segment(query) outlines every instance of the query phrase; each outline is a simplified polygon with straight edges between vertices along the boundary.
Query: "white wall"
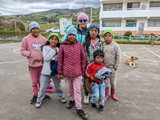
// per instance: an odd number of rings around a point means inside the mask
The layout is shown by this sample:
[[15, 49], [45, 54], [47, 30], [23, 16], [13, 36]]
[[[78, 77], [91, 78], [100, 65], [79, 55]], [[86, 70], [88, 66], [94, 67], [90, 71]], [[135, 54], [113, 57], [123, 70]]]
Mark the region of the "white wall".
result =
[[[150, 1], [158, 1], [156, 0], [141, 0], [140, 3], [141, 1], [140, 6], [141, 9], [144, 4], [146, 6], [146, 10], [127, 10], [127, 2], [123, 2], [123, 7], [122, 11], [103, 11], [103, 5], [101, 2], [100, 18], [100, 29], [103, 30], [107, 29], [107, 27], [102, 27], [102, 20], [103, 18], [108, 19], [118, 19], [116, 18], [122, 19], [121, 23], [121, 27], [110, 27], [112, 30], [117, 31], [124, 31], [129, 30], [138, 31], [139, 27], [139, 25], [142, 21], [145, 25], [144, 26], [144, 31], [153, 31], [151, 30], [156, 31], [160, 31], [160, 27], [149, 27], [147, 26], [148, 22], [148, 18], [153, 18], [151, 17], [159, 18], [160, 20], [160, 10], [151, 10], [149, 9], [149, 5]], [[130, 20], [131, 19], [137, 19], [137, 23], [136, 27], [126, 27], [126, 19]], [[160, 0], [157, 0], [159, 1], [160, 1]], [[115, 1], [114, 2], [115, 4]]]

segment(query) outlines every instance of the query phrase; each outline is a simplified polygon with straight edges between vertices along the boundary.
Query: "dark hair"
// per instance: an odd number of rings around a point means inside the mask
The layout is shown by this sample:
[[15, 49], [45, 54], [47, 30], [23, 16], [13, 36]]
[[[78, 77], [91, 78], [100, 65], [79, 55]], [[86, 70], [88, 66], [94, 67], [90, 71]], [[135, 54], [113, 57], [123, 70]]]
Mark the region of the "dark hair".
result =
[[[48, 40], [45, 45], [50, 45], [50, 42]], [[55, 46], [59, 48], [60, 47], [60, 43], [56, 43], [58, 44]]]
[[104, 57], [104, 55], [103, 51], [99, 50], [97, 50], [93, 53], [93, 57], [96, 58], [98, 56]]
[[[88, 31], [86, 36], [85, 39], [85, 44], [84, 44], [86, 48], [87, 53], [89, 53], [89, 47], [91, 43], [91, 39], [89, 31]], [[99, 34], [98, 33], [97, 38], [101, 39], [100, 38]]]

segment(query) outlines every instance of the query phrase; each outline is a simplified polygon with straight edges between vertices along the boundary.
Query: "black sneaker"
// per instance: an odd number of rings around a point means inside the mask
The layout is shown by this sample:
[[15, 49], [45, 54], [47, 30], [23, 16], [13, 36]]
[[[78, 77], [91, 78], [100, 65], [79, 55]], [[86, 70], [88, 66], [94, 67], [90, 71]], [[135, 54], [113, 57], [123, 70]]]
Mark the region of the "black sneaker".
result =
[[45, 95], [44, 99], [46, 99], [50, 100], [52, 98], [48, 95]]
[[86, 115], [82, 109], [77, 109], [77, 113], [83, 120], [87, 120], [88, 119], [88, 115]]
[[99, 105], [99, 107], [98, 111], [100, 114], [104, 112], [104, 106], [103, 105]]
[[36, 102], [37, 96], [34, 95], [30, 101], [30, 104], [32, 104]]
[[93, 108], [97, 109], [97, 105], [95, 103], [91, 103], [92, 108]]
[[75, 101], [71, 101], [71, 99], [67, 105], [67, 109], [71, 109], [75, 104]]

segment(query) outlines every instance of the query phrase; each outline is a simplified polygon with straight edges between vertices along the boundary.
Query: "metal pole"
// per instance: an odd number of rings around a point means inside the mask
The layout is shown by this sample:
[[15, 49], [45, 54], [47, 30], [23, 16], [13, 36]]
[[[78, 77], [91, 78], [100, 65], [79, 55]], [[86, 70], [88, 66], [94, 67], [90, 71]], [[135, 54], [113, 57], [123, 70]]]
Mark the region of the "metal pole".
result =
[[17, 30], [17, 24], [16, 21], [17, 23], [16, 17], [15, 15], [15, 32], [17, 41], [18, 41]]
[[85, 14], [85, 0], [82, 0], [84, 6], [83, 7], [83, 11]]
[[50, 23], [48, 21], [48, 28], [49, 30], [49, 25]]
[[90, 19], [90, 23], [92, 23], [92, 2], [94, 1], [91, 0], [91, 8]]
[[4, 25], [5, 36], [6, 38], [6, 21], [5, 12], [7, 11], [4, 11], [4, 22], [5, 20]]
[[15, 35], [16, 33], [16, 15], [15, 17]]

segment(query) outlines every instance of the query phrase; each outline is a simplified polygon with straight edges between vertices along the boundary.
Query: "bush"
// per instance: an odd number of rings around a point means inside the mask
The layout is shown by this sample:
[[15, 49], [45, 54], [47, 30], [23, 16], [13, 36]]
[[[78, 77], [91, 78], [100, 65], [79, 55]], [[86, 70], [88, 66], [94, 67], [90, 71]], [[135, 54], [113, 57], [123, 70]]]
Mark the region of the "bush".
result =
[[17, 25], [17, 26], [21, 31], [25, 31], [25, 27], [23, 23], [22, 22], [18, 22]]
[[130, 31], [126, 31], [124, 34], [124, 36], [128, 36], [128, 38], [131, 34], [132, 36], [132, 32]]
[[8, 31], [0, 30], [0, 35], [6, 35], [10, 36], [15, 35], [27, 35], [28, 33], [28, 32], [17, 30], [15, 34], [15, 31]]
[[114, 39], [120, 39], [120, 37], [118, 36], [114, 36]]

